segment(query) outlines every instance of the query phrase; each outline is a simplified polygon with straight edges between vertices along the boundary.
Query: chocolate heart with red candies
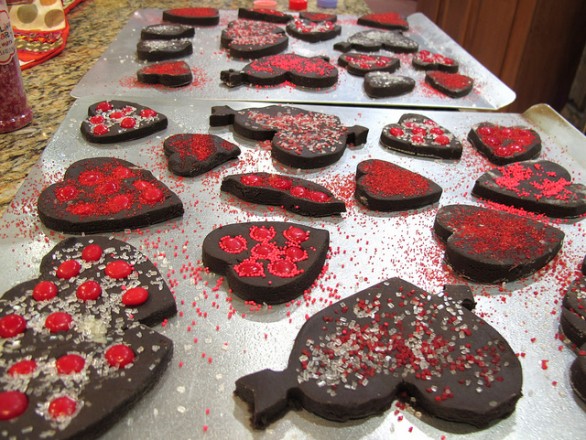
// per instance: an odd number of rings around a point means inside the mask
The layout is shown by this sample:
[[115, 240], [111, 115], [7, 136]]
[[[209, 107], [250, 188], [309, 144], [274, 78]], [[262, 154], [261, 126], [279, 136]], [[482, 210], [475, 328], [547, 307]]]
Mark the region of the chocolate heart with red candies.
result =
[[44, 438], [49, 431], [52, 438], [96, 438], [122, 417], [157, 381], [164, 372], [171, 358], [173, 350], [173, 341], [145, 326], [157, 324], [176, 314], [176, 305], [170, 290], [154, 265], [141, 253], [128, 243], [105, 237], [96, 236], [69, 238], [59, 243], [42, 259], [39, 278], [27, 281], [10, 289], [0, 298], [0, 337], [3, 349], [0, 375], [3, 385], [0, 394], [0, 429], [7, 438], [32, 439]]
[[438, 70], [451, 73], [456, 73], [459, 68], [459, 64], [454, 59], [438, 53], [433, 53], [426, 50], [421, 50], [412, 57], [412, 64], [415, 69], [426, 70]]
[[238, 157], [241, 151], [237, 145], [225, 140], [218, 136], [209, 134], [200, 134], [184, 133], [173, 135], [166, 138], [163, 144], [165, 154], [168, 158], [168, 165], [170, 170], [176, 175], [192, 177], [202, 174], [231, 159]]
[[153, 176], [150, 172], [124, 160], [113, 158], [100, 157], [76, 161], [66, 171], [62, 181], [52, 184], [43, 190], [38, 199], [38, 212], [41, 222], [48, 228], [67, 233], [97, 233], [144, 227], [184, 215], [183, 204], [176, 194]]
[[112, 143], [139, 139], [166, 128], [168, 123], [166, 116], [150, 108], [131, 102], [115, 100], [98, 102], [90, 106], [88, 110], [88, 117], [81, 123], [81, 132], [84, 138], [90, 142], [97, 143]]
[[503, 165], [535, 158], [540, 154], [542, 146], [541, 139], [538, 133], [534, 130], [528, 127], [520, 126], [509, 126], [499, 125], [487, 122], [483, 122], [472, 128], [468, 134], [468, 139], [472, 145], [492, 162], [498, 165]]
[[271, 304], [284, 303], [297, 297], [310, 287], [322, 270], [329, 247], [329, 231], [293, 223], [277, 222], [252, 222], [227, 225], [216, 229], [207, 235], [202, 246], [202, 260], [204, 265], [214, 272], [226, 276], [230, 289], [243, 300]]
[[470, 77], [462, 74], [445, 72], [437, 70], [426, 72], [425, 82], [435, 89], [448, 96], [454, 98], [464, 97], [472, 91], [474, 84], [474, 80]]
[[446, 244], [445, 260], [455, 272], [474, 281], [482, 283], [497, 283], [516, 280], [530, 275], [543, 267], [554, 258], [561, 248], [565, 234], [561, 230], [524, 216], [511, 214], [507, 212], [468, 205], [451, 205], [440, 208], [434, 221], [434, 230], [438, 238]]
[[178, 87], [191, 84], [193, 78], [193, 74], [189, 65], [184, 61], [169, 61], [148, 65], [142, 68], [137, 71], [137, 81], [147, 84], [159, 84], [170, 87]]
[[302, 407], [328, 420], [345, 421], [379, 415], [390, 408], [394, 400], [405, 394], [415, 407], [430, 415], [446, 420], [484, 427], [512, 413], [522, 393], [522, 369], [516, 355], [505, 339], [489, 324], [446, 295], [431, 294], [399, 278], [391, 278], [329, 306], [311, 317], [298, 332], [285, 371], [261, 370], [236, 380], [235, 394], [251, 406], [253, 427], [262, 429], [294, 407]]

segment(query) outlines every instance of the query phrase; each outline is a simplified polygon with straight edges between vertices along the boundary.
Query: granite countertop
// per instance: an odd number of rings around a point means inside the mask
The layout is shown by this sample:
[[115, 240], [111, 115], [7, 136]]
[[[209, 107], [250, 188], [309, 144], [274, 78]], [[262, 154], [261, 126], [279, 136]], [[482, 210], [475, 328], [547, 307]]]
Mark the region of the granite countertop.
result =
[[[146, 8], [164, 8], [194, 6], [193, 2], [186, 0], [163, 1], [159, 0], [130, 0], [123, 2], [116, 0], [86, 0], [72, 10], [68, 16], [70, 31], [66, 49], [58, 56], [23, 72], [23, 79], [29, 102], [33, 110], [34, 116], [33, 122], [27, 127], [12, 133], [0, 134], [0, 215], [11, 202], [19, 187], [31, 168], [38, 160], [40, 155], [50, 139], [63, 120], [74, 99], [69, 93], [106, 49], [135, 10]], [[371, 11], [363, 0], [338, 0], [337, 10], [317, 8], [317, 0], [308, 0], [308, 10], [313, 11], [333, 12], [340, 14], [361, 15]], [[239, 7], [252, 7], [253, 0], [211, 0], [203, 2], [197, 6], [212, 6], [221, 9], [235, 9]], [[288, 5], [288, 0], [278, 0], [278, 10], [285, 10]]]

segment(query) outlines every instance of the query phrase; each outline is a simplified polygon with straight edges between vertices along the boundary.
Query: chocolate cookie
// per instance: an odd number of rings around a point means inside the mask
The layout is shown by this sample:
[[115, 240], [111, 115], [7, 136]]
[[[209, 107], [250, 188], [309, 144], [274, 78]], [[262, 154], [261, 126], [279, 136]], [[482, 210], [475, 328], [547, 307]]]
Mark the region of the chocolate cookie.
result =
[[483, 122], [472, 128], [468, 134], [468, 140], [478, 151], [484, 155], [492, 162], [498, 165], [502, 165], [536, 158], [540, 154], [542, 146], [541, 139], [538, 133], [534, 130], [530, 128], [521, 126], [507, 126], [497, 125], [487, 122]]
[[360, 16], [357, 20], [357, 24], [367, 26], [391, 30], [396, 30], [405, 31], [409, 29], [409, 24], [400, 14], [393, 12], [386, 12], [384, 13], [372, 13]]
[[341, 158], [348, 144], [361, 144], [365, 142], [368, 134], [368, 129], [360, 126], [345, 127], [337, 116], [304, 110], [299, 108], [286, 106], [273, 105], [260, 108], [252, 108], [236, 111], [227, 106], [220, 106], [212, 107], [212, 113], [210, 117], [210, 126], [233, 125], [235, 132], [247, 138], [254, 140], [271, 140], [271, 154], [274, 159], [293, 168], [313, 169], [333, 164]]
[[459, 159], [462, 154], [463, 148], [461, 143], [451, 132], [426, 116], [416, 114], [408, 113], [402, 115], [397, 123], [389, 124], [384, 127], [381, 133], [380, 142], [389, 149], [417, 156], [438, 158], [441, 159]]
[[358, 76], [365, 76], [368, 72], [381, 71], [392, 73], [400, 67], [400, 60], [397, 58], [380, 55], [373, 55], [357, 53], [347, 53], [341, 55], [338, 59], [338, 64], [343, 67], [345, 67], [350, 74]]
[[286, 29], [287, 33], [298, 39], [312, 43], [329, 40], [334, 38], [341, 34], [341, 27], [330, 21], [324, 21], [316, 22], [308, 20], [299, 19], [295, 19], [288, 22]]
[[445, 261], [459, 274], [474, 281], [482, 283], [497, 283], [516, 280], [530, 275], [543, 267], [556, 255], [561, 248], [565, 234], [560, 230], [529, 218], [495, 210], [466, 205], [451, 205], [440, 208], [435, 219], [434, 230], [439, 239], [446, 243]]
[[238, 146], [225, 140], [218, 136], [210, 134], [190, 134], [185, 133], [173, 135], [166, 138], [163, 144], [164, 152], [168, 159], [168, 167], [175, 174], [181, 176], [194, 177], [202, 174], [230, 160], [239, 156], [241, 151]]
[[448, 96], [454, 98], [464, 97], [472, 91], [474, 84], [474, 80], [468, 76], [456, 73], [449, 73], [436, 70], [427, 72], [425, 78], [425, 82], [435, 89]]
[[169, 87], [179, 87], [191, 84], [193, 78], [193, 74], [189, 65], [183, 61], [170, 61], [152, 64], [143, 67], [137, 71], [137, 81], [147, 84], [160, 84]]
[[558, 218], [569, 218], [578, 217], [586, 213], [586, 186], [572, 183], [570, 173], [560, 165], [549, 161], [542, 160], [540, 161], [526, 161], [507, 165], [490, 170], [477, 179], [472, 191], [473, 195], [495, 202]]
[[356, 172], [356, 185], [355, 196], [357, 200], [369, 209], [388, 212], [399, 211], [414, 209], [429, 205], [439, 201], [442, 193], [442, 188], [429, 179], [392, 163], [375, 159], [359, 162]]
[[245, 58], [252, 59], [277, 54], [285, 50], [288, 45], [288, 38], [283, 29], [276, 25], [269, 23], [241, 19], [239, 20], [231, 21], [222, 32], [221, 37], [221, 46], [228, 49], [230, 56], [237, 58]]
[[414, 55], [412, 59], [412, 64], [415, 69], [422, 70], [438, 70], [450, 73], [456, 73], [459, 68], [459, 63], [453, 59], [437, 53], [433, 53], [426, 50], [421, 50]]
[[329, 22], [335, 23], [337, 20], [337, 15], [328, 13], [316, 12], [303, 11], [299, 13], [299, 18], [305, 20], [316, 22], [331, 21]]
[[185, 24], [195, 26], [216, 26], [219, 22], [219, 13], [218, 9], [210, 7], [185, 7], [183, 8], [177, 8], [164, 10], [162, 17], [164, 21], [175, 23]]
[[216, 229], [205, 237], [202, 248], [202, 260], [204, 265], [214, 272], [225, 276], [232, 291], [245, 301], [253, 301], [258, 303], [277, 304], [287, 302], [297, 297], [310, 287], [321, 271], [329, 248], [329, 235], [328, 231], [288, 222], [254, 222], [228, 225]]
[[376, 51], [383, 49], [398, 53], [411, 53], [416, 52], [419, 48], [418, 43], [398, 32], [373, 30], [369, 30], [356, 33], [349, 37], [347, 41], [334, 44], [335, 49], [343, 52], [347, 52], [352, 49], [369, 52]]
[[141, 40], [137, 45], [137, 56], [139, 60], [154, 61], [161, 61], [184, 57], [193, 54], [193, 49], [191, 41], [183, 39], [174, 39], [172, 40]]
[[411, 92], [414, 88], [416, 83], [415, 80], [409, 77], [401, 75], [394, 75], [385, 71], [373, 71], [365, 74], [364, 81], [364, 89], [367, 95], [372, 98], [381, 98], [399, 96]]
[[96, 438], [121, 418], [157, 381], [164, 372], [174, 351], [172, 341], [148, 328], [176, 314], [176, 308], [172, 293], [157, 269], [146, 257], [129, 244], [110, 238], [95, 236], [70, 238], [59, 243], [42, 259], [39, 278], [27, 281], [8, 290], [0, 300], [0, 338], [2, 342], [2, 360], [0, 370], [3, 385], [0, 400], [2, 411], [0, 427], [5, 438], [32, 439], [45, 438], [49, 432], [51, 438]]
[[231, 175], [224, 178], [221, 185], [222, 191], [232, 194], [245, 201], [265, 205], [281, 206], [286, 210], [301, 215], [315, 217], [335, 215], [347, 211], [344, 202], [336, 197], [325, 187], [316, 183], [300, 178], [261, 172]]
[[88, 108], [88, 117], [81, 124], [81, 133], [86, 140], [93, 143], [107, 144], [133, 140], [142, 138], [166, 128], [168, 123], [166, 116], [148, 107], [131, 102], [118, 100], [96, 102]]
[[121, 159], [100, 157], [76, 161], [66, 171], [62, 181], [52, 184], [43, 190], [38, 199], [38, 212], [41, 222], [50, 229], [72, 234], [108, 232], [143, 227], [178, 217], [183, 216], [183, 203], [169, 188], [159, 181], [149, 172]]
[[155, 24], [144, 27], [141, 31], [141, 40], [162, 40], [183, 39], [195, 37], [195, 29], [191, 26], [176, 24]]
[[416, 408], [441, 419], [484, 427], [511, 414], [522, 391], [522, 369], [515, 353], [504, 338], [489, 324], [446, 296], [433, 295], [399, 278], [391, 278], [344, 299], [315, 314], [303, 325], [296, 338], [286, 369], [282, 371], [264, 370], [242, 377], [236, 381], [235, 394], [251, 406], [253, 427], [264, 428], [292, 408], [302, 407], [328, 420], [343, 421], [363, 418], [385, 412], [402, 393], [408, 395]]
[[293, 19], [292, 15], [284, 13], [280, 11], [272, 9], [254, 8], [255, 9], [243, 8], [238, 8], [238, 18], [241, 18], [258, 21], [263, 21], [267, 22], [284, 24], [288, 22]]

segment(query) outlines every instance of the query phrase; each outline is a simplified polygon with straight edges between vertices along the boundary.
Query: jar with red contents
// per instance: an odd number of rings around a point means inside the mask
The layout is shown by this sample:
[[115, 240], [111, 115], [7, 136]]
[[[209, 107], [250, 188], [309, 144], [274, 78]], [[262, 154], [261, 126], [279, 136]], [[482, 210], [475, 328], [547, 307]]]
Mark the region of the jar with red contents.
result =
[[10, 22], [9, 13], [6, 0], [0, 0], [0, 133], [5, 133], [19, 129], [29, 124], [32, 120], [32, 109], [28, 106], [15, 45], [14, 36]]

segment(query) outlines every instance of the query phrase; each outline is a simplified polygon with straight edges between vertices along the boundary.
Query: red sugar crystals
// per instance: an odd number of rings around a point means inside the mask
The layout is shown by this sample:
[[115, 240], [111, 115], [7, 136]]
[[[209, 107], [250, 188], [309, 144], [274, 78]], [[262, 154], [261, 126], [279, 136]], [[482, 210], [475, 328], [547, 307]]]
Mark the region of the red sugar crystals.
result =
[[372, 13], [360, 16], [357, 20], [357, 24], [361, 25], [393, 30], [409, 30], [409, 23], [399, 14], [395, 12], [384, 12], [382, 13]]
[[438, 53], [433, 53], [426, 50], [421, 50], [414, 55], [412, 59], [413, 67], [417, 69], [430, 70], [440, 70], [445, 72], [454, 73], [458, 71], [459, 67], [458, 63], [453, 59]]

